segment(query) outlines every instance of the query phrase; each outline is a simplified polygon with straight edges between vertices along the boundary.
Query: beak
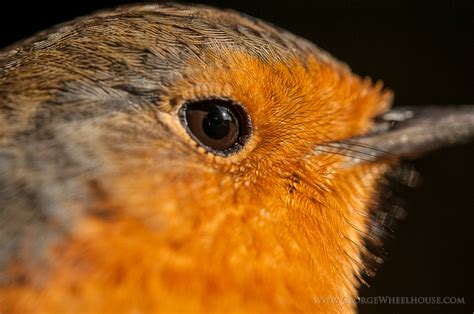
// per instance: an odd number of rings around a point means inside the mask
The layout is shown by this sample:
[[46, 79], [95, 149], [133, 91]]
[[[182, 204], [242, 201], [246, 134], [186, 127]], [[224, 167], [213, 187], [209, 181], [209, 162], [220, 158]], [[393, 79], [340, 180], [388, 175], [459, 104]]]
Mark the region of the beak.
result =
[[375, 124], [370, 132], [363, 136], [329, 144], [320, 144], [316, 149], [325, 153], [334, 153], [341, 154], [347, 157], [344, 165], [349, 167], [358, 164], [368, 162], [395, 162], [401, 159], [412, 159], [434, 150], [447, 146], [468, 142], [474, 138], [474, 106], [470, 105], [463, 106], [431, 107], [406, 107], [396, 108], [381, 115], [374, 119]]

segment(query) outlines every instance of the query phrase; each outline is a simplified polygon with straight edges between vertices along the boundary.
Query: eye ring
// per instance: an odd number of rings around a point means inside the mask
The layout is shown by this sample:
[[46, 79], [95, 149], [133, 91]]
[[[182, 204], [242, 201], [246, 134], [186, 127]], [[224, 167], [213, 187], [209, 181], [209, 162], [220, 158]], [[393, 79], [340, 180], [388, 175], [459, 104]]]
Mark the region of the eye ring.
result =
[[225, 157], [236, 153], [244, 147], [252, 133], [252, 126], [251, 119], [242, 105], [232, 99], [219, 97], [211, 97], [209, 98], [192, 100], [183, 104], [178, 113], [181, 122], [189, 135], [201, 146], [213, 154]]

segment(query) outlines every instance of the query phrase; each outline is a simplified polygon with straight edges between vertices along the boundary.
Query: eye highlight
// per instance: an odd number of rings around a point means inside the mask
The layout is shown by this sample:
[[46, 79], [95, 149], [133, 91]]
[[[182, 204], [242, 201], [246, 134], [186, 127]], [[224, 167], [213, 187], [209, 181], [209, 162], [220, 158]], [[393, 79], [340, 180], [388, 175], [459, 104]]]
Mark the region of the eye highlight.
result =
[[243, 147], [251, 134], [252, 128], [250, 119], [243, 107], [233, 100], [220, 98], [210, 98], [208, 99], [191, 101], [184, 104], [180, 110], [179, 115], [181, 122], [187, 131], [194, 140], [208, 151], [221, 156], [227, 156], [237, 152]]

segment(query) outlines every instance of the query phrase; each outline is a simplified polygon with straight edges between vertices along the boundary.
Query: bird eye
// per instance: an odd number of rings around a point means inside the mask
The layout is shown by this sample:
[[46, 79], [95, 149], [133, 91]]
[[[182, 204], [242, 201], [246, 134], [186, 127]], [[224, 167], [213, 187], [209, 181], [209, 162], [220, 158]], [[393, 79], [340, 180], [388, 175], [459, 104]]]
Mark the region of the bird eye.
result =
[[251, 121], [243, 107], [237, 103], [229, 99], [211, 98], [213, 99], [198, 100], [185, 103], [180, 110], [179, 115], [182, 123], [192, 138], [207, 150], [215, 154], [223, 156], [227, 156], [236, 152], [243, 147], [251, 133]]

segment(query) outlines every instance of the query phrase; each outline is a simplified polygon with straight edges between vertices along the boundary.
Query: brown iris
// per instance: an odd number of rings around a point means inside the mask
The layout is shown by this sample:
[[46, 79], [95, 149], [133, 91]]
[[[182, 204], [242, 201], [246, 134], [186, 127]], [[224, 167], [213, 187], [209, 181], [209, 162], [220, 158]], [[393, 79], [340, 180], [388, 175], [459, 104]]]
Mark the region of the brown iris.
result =
[[192, 138], [207, 150], [217, 155], [226, 156], [236, 152], [242, 148], [250, 134], [251, 130], [251, 123], [249, 118], [242, 106], [230, 99], [212, 98], [208, 99], [188, 102], [180, 109], [180, 117], [183, 124]]

